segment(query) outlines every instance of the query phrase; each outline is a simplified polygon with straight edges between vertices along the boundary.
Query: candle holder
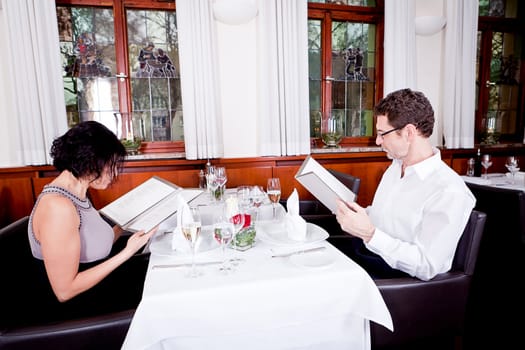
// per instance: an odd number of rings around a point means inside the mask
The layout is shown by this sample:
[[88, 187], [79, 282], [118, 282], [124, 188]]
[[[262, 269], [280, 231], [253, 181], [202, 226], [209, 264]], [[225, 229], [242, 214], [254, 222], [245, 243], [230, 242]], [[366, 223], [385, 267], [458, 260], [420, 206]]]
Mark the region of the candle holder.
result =
[[339, 144], [343, 138], [344, 127], [343, 129], [343, 121], [341, 117], [336, 115], [332, 115], [321, 122], [321, 138], [324, 144], [325, 144], [324, 148], [340, 148]]

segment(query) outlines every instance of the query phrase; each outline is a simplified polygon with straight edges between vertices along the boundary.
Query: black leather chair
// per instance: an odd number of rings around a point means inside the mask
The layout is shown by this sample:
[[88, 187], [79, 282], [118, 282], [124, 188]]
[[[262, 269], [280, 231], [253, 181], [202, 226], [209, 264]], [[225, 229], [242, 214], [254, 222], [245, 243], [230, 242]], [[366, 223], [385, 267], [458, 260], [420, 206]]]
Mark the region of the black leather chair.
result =
[[135, 309], [131, 309], [92, 316], [58, 320], [53, 318], [52, 309], [49, 315], [50, 320], [32, 318], [40, 306], [40, 294], [45, 292], [40, 287], [38, 282], [41, 277], [30, 251], [27, 233], [28, 217], [25, 217], [0, 230], [0, 274], [1, 278], [0, 293], [0, 349], [4, 350], [13, 349], [105, 349], [120, 349], [132, 319]]
[[333, 169], [328, 169], [329, 172], [333, 175], [341, 182], [347, 186], [350, 190], [356, 194], [356, 199], [358, 194], [360, 186], [360, 182], [361, 182], [360, 178], [354, 176], [349, 174], [337, 171]]
[[471, 350], [483, 348], [506, 349], [525, 349], [525, 339], [523, 321], [525, 310], [525, 192], [520, 190], [466, 183], [476, 198], [476, 209], [487, 213], [487, 218], [476, 270], [473, 277], [472, 296], [467, 315], [467, 327], [465, 335], [465, 349]]
[[379, 279], [375, 281], [392, 316], [394, 328], [394, 333], [381, 326], [371, 322], [371, 339], [372, 349], [454, 349], [464, 332], [467, 307], [474, 272], [478, 256], [478, 251], [482, 237], [486, 218], [486, 213], [473, 210], [458, 245], [450, 272], [438, 275], [430, 281], [422, 281], [416, 278], [406, 277], [391, 279]]

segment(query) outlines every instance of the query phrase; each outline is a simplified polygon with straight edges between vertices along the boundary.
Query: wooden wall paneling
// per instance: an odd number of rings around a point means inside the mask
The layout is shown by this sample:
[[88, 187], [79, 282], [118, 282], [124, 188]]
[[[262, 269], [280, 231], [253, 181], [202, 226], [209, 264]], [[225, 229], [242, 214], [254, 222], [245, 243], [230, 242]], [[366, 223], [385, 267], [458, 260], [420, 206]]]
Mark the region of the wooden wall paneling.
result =
[[305, 188], [295, 179], [295, 175], [300, 167], [301, 163], [300, 161], [298, 166], [290, 165], [286, 165], [278, 166], [273, 169], [273, 176], [279, 178], [281, 185], [281, 199], [286, 200], [293, 191], [295, 187], [297, 189], [299, 200], [308, 200], [315, 199], [306, 188]]
[[243, 185], [258, 185], [262, 186], [265, 191], [266, 189], [267, 179], [272, 177], [272, 166], [258, 166], [258, 164], [252, 164], [253, 166], [249, 167], [245, 167], [225, 166], [228, 179], [226, 186], [228, 188], [232, 188], [237, 187]]
[[391, 161], [385, 158], [376, 161], [368, 162], [361, 161], [340, 163], [336, 164], [330, 164], [324, 165], [328, 168], [352, 175], [361, 179], [360, 187], [357, 199], [358, 204], [365, 207], [371, 204], [374, 194], [384, 172], [391, 162]]
[[118, 198], [127, 192], [141, 184], [153, 176], [158, 176], [181, 187], [191, 188], [198, 187], [198, 174], [199, 170], [195, 169], [189, 170], [165, 171], [155, 171], [131, 173], [124, 173], [120, 174], [116, 182], [114, 183], [108, 188], [104, 190], [98, 190], [90, 189], [89, 194], [94, 207], [100, 209], [114, 200]]
[[452, 169], [460, 175], [465, 175], [467, 171], [468, 163], [468, 159], [470, 158], [456, 158], [452, 160], [450, 165]]
[[12, 178], [0, 178], [0, 227], [4, 227], [20, 218], [24, 217], [30, 213], [33, 207], [34, 203], [33, 191], [31, 177], [14, 177]]
[[42, 191], [44, 186], [51, 182], [56, 177], [40, 177], [36, 178], [32, 178], [33, 192], [35, 200]]

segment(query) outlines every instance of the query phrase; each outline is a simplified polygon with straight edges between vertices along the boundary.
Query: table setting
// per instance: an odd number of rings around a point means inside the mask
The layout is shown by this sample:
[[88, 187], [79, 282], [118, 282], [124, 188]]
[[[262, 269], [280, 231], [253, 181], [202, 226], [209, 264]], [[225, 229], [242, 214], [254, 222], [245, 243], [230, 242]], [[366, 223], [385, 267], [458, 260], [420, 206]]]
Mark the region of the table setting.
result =
[[489, 173], [488, 170], [492, 165], [491, 155], [485, 154], [481, 157], [481, 165], [483, 166], [484, 172], [480, 177], [474, 176], [473, 167], [473, 163], [474, 159], [469, 160], [469, 168], [466, 176], [462, 176], [465, 182], [481, 185], [492, 186], [513, 189], [520, 189], [525, 191], [525, 172], [520, 171], [519, 163], [517, 157], [513, 156], [506, 157], [505, 166], [509, 172], [503, 173]]
[[225, 213], [226, 204], [237, 190], [226, 189], [223, 202], [211, 201], [207, 195], [199, 196], [186, 205], [200, 209], [201, 231], [195, 245], [195, 254], [193, 260], [189, 243], [178, 237], [177, 214], [162, 224], [150, 245], [151, 257], [144, 287], [143, 298], [137, 309], [122, 349], [201, 349], [205, 347], [216, 349], [293, 349], [305, 347], [315, 349], [338, 348], [370, 349], [369, 321], [374, 321], [392, 330], [393, 326], [389, 312], [375, 284], [364, 270], [325, 240], [329, 234], [320, 227], [306, 222], [300, 217], [297, 190], [288, 197], [286, 209], [280, 205], [276, 206], [267, 199], [256, 208], [238, 209], [245, 216], [249, 211], [250, 225], [255, 233], [255, 240], [248, 249], [240, 250], [231, 248], [232, 237], [226, 247], [217, 228], [217, 213]]

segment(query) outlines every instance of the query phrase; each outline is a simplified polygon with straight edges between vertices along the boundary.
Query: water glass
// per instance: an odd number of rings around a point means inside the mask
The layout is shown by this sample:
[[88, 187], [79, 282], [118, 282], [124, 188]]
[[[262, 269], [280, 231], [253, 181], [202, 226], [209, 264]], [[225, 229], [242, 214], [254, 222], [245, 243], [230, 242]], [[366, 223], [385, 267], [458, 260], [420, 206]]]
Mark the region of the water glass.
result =
[[269, 199], [272, 203], [273, 215], [273, 219], [276, 219], [276, 207], [279, 202], [281, 195], [281, 187], [279, 178], [269, 178], [267, 182], [267, 194]]

